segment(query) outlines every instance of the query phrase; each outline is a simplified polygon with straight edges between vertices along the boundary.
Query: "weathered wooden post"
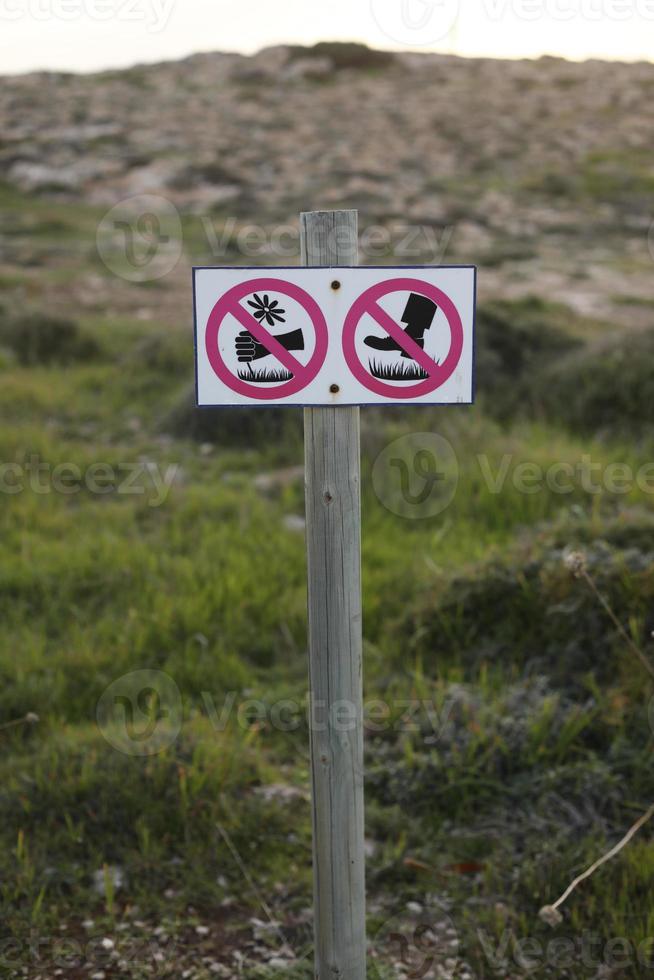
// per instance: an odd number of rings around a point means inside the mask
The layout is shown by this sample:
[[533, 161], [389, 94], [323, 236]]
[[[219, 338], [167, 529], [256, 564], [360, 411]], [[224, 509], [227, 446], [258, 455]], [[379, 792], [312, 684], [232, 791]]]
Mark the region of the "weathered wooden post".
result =
[[[366, 968], [364, 841], [361, 566], [360, 547], [360, 462], [359, 407], [323, 406], [304, 409], [306, 519], [308, 583], [311, 760], [312, 770], [315, 968], [315, 980], [365, 980]], [[357, 211], [304, 212], [301, 217], [301, 257], [304, 266], [357, 266]]]

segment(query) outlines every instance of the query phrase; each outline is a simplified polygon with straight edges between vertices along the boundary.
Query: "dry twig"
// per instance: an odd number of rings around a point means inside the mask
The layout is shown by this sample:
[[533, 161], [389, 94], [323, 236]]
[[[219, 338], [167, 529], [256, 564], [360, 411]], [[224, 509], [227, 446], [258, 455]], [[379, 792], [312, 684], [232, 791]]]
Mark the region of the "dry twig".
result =
[[654, 814], [654, 803], [648, 810], [634, 823], [622, 840], [580, 875], [574, 879], [558, 900], [551, 905], [544, 906], [539, 912], [539, 917], [552, 926], [559, 924], [562, 920], [562, 916], [558, 909], [580, 883], [587, 879], [600, 867], [620, 852], [639, 830]]
[[39, 722], [39, 716], [32, 712], [28, 712], [24, 717], [10, 721], [1, 725], [0, 726], [0, 731], [2, 731], [17, 727], [23, 724], [35, 724]]

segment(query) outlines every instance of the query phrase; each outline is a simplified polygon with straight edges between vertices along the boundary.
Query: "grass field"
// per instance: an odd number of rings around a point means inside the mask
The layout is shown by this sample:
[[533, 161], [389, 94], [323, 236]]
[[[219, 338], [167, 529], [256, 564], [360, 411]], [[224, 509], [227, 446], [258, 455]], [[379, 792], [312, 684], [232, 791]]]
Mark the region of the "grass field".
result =
[[[23, 198], [4, 188], [0, 208], [14, 259], [1, 267], [0, 362], [0, 609], [4, 626], [0, 637], [0, 951], [7, 976], [311, 977], [311, 877], [301, 413], [193, 410], [190, 275], [141, 286], [117, 282], [93, 252], [94, 210]], [[536, 297], [483, 305], [479, 322], [479, 402], [471, 408], [362, 411], [363, 542], [370, 976], [527, 977], [646, 977], [654, 956], [654, 848], [648, 828], [571, 896], [554, 930], [537, 913], [618, 839], [654, 800], [652, 679], [585, 580], [574, 577], [565, 560], [571, 549], [583, 550], [591, 577], [634, 643], [653, 662], [654, 534], [651, 405], [654, 350], [652, 330], [617, 339], [610, 326]], [[452, 501], [431, 517], [397, 496], [398, 472], [374, 464], [391, 440], [436, 431], [451, 445], [459, 470], [433, 486]], [[398, 928], [414, 942], [412, 918], [426, 916], [443, 938], [438, 954], [441, 973], [428, 973], [420, 944], [402, 968], [388, 938]], [[82, 277], [99, 296], [81, 304], [70, 298]], [[102, 714], [107, 692], [120, 694], [123, 714]], [[172, 295], [187, 312], [169, 324]]]

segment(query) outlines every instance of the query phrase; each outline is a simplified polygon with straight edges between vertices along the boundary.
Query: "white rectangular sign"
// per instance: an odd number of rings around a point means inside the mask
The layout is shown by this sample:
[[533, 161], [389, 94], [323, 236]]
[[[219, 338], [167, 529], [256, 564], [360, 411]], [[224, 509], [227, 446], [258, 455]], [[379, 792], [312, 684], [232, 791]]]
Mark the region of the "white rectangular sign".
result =
[[194, 286], [197, 398], [198, 406], [269, 405], [328, 405], [472, 403], [474, 394], [474, 337], [476, 270], [473, 266], [388, 267], [194, 268]]

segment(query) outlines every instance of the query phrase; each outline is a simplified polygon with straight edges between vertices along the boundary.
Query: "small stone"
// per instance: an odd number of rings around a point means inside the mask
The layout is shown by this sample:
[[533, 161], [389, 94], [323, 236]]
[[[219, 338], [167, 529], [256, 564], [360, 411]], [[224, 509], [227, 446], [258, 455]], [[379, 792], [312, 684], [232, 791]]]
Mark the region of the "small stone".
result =
[[289, 514], [284, 516], [283, 521], [284, 527], [288, 530], [295, 533], [304, 533], [306, 524], [305, 523], [305, 519], [302, 515]]
[[[106, 871], [113, 885], [114, 891], [120, 890], [124, 885], [125, 877], [124, 872], [120, 866], [109, 866]], [[95, 871], [93, 877], [93, 886], [96, 893], [104, 897], [106, 884], [105, 880], [105, 869], [102, 868]]]

